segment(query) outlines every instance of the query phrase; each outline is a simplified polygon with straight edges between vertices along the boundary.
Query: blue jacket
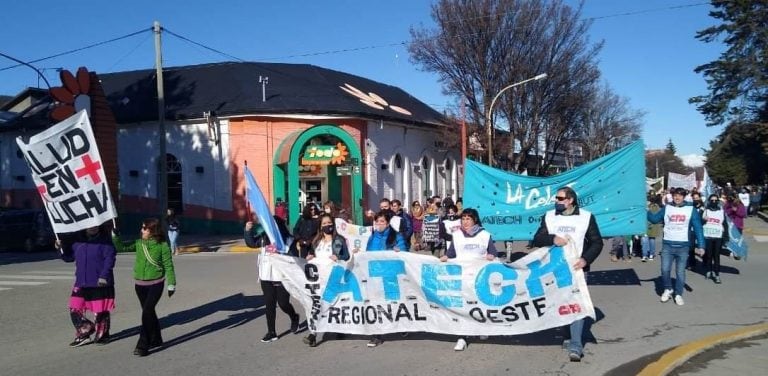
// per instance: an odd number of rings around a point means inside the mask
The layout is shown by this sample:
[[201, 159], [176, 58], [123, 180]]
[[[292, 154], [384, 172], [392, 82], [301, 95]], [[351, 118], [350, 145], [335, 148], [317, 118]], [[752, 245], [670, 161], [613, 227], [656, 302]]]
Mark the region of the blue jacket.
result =
[[74, 287], [98, 287], [98, 278], [104, 278], [109, 286], [114, 285], [114, 279], [113, 270], [116, 259], [116, 251], [114, 246], [110, 243], [98, 240], [92, 241], [81, 241], [75, 242], [72, 246], [72, 257], [64, 257], [64, 261], [69, 262], [74, 261], [76, 267], [75, 274], [76, 278]]
[[[383, 232], [373, 231], [372, 235], [369, 239], [367, 244], [366, 251], [375, 251], [392, 250], [396, 245], [400, 251], [409, 251], [405, 244], [403, 236], [399, 233], [395, 232], [389, 225]], [[394, 236], [389, 234], [394, 231]]]
[[[696, 244], [698, 248], [704, 248], [705, 242], [703, 234], [702, 219], [699, 211], [693, 208], [691, 218], [689, 224], [689, 231], [692, 231], [695, 236]], [[653, 223], [659, 223], [663, 221], [665, 217], [666, 207], [675, 204], [671, 204], [660, 208], [662, 209], [654, 213], [649, 211], [647, 213], [647, 221]], [[663, 238], [663, 243], [668, 244], [674, 247], [687, 247], [690, 245], [690, 241], [671, 241]], [[685, 202], [679, 207], [692, 206], [692, 203]]]

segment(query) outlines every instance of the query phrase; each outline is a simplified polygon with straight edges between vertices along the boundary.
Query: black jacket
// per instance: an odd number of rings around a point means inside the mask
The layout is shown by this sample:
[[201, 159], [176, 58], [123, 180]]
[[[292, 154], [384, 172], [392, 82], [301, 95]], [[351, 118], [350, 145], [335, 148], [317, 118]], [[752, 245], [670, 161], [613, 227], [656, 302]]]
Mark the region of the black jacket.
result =
[[[595, 219], [594, 215], [590, 215], [589, 225], [585, 234], [582, 254], [581, 256], [587, 263], [584, 270], [589, 271], [589, 265], [598, 257], [602, 250], [603, 246], [603, 240]], [[546, 215], [544, 215], [541, 220], [539, 228], [534, 236], [533, 243], [535, 247], [553, 246], [555, 235], [549, 234], [546, 223]], [[578, 206], [573, 213], [575, 215], [579, 214]]]

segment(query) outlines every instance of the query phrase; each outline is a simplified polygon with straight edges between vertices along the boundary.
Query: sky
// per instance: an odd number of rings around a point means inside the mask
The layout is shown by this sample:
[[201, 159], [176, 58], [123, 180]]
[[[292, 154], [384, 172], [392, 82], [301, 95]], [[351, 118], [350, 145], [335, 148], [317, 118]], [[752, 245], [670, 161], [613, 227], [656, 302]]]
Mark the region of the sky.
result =
[[[410, 39], [409, 28], [434, 28], [431, 11], [432, 0], [389, 0], [385, 1], [339, 0], [314, 1], [286, 0], [277, 1], [233, 0], [215, 2], [207, 0], [137, 0], [122, 2], [85, 0], [74, 2], [39, 0], [8, 2], [0, 15], [0, 52], [24, 61], [36, 60], [148, 29], [157, 21], [170, 32], [229, 55], [216, 53], [167, 33], [162, 38], [164, 67], [237, 60], [311, 64], [357, 75], [399, 87], [439, 111], [455, 106], [456, 101], [444, 95], [436, 74], [422, 71], [410, 61], [405, 43]], [[616, 93], [629, 99], [632, 108], [645, 111], [643, 136], [647, 149], [663, 149], [671, 138], [681, 158], [695, 165], [709, 142], [722, 131], [722, 127], [706, 127], [704, 119], [687, 98], [708, 93], [704, 77], [693, 72], [694, 67], [716, 59], [725, 48], [719, 44], [707, 44], [694, 39], [695, 32], [717, 23], [707, 15], [711, 8], [705, 0], [585, 0], [582, 17], [592, 19], [590, 42], [605, 42], [598, 59], [602, 78]], [[63, 68], [74, 72], [80, 65], [98, 73], [154, 68], [154, 43], [152, 32], [144, 33], [70, 54], [34, 63], [54, 86], [60, 85], [56, 68]], [[0, 95], [16, 95], [27, 87], [45, 86], [35, 72], [27, 67], [6, 68], [16, 64], [0, 56]], [[577, 5], [579, 0], [565, 0], [566, 4]]]

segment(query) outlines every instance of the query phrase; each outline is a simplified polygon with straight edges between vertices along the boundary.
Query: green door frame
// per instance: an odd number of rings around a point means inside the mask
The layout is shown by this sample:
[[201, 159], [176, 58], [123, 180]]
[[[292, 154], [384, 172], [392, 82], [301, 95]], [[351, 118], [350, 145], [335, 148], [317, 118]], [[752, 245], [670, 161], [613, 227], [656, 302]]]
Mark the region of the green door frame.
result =
[[[299, 195], [299, 163], [302, 146], [316, 136], [325, 135], [331, 135], [337, 137], [346, 145], [349, 152], [349, 158], [356, 158], [362, 166], [361, 150], [355, 139], [338, 126], [329, 124], [318, 124], [300, 133], [291, 146], [282, 144], [275, 151], [273, 167], [273, 184], [275, 199], [281, 198], [288, 203], [288, 223], [291, 229], [300, 218], [300, 211], [298, 199]], [[352, 214], [350, 218], [355, 223], [362, 223], [363, 214], [361, 205], [362, 193], [362, 174], [351, 174], [351, 206]], [[283, 147], [290, 147], [290, 156], [286, 166], [280, 166], [276, 162], [280, 160], [281, 151]], [[287, 185], [287, 197], [283, 197]], [[291, 139], [290, 135], [286, 140]]]

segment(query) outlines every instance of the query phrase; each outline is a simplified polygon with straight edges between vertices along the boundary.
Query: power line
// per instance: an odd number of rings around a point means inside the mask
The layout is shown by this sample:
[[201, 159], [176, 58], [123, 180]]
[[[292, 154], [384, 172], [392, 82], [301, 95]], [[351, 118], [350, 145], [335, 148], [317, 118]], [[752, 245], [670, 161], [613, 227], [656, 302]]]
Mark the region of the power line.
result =
[[237, 57], [223, 52], [213, 48], [194, 41], [185, 37], [175, 33], [168, 29], [163, 27], [162, 29], [168, 33], [178, 38], [198, 46], [211, 51], [222, 55], [242, 62], [246, 62], [246, 60]]
[[[384, 44], [333, 50], [274, 57], [266, 58], [257, 58], [258, 61], [291, 59], [292, 58], [325, 55], [358, 51], [396, 46], [407, 45], [408, 41], [403, 41]], [[591, 17], [584, 19], [586, 21], [591, 21], [610, 18], [635, 15], [663, 11], [680, 9], [701, 6], [711, 4], [708, 2], [702, 2], [698, 3], [688, 4], [681, 5], [662, 7], [643, 10], [613, 14], [610, 15]], [[486, 15], [477, 17], [465, 18], [460, 20], [448, 21], [450, 23], [469, 20], [487, 18], [492, 15]], [[473, 36], [479, 33], [458, 34], [454, 37], [464, 37]], [[499, 15], [505, 15], [513, 12], [508, 12], [496, 13]]]
[[[100, 42], [96, 43], [83, 47], [67, 51], [46, 57], [32, 60], [27, 63], [34, 63], [47, 60], [58, 57], [70, 54], [95, 47], [127, 38], [137, 35], [144, 32], [151, 31], [151, 28], [147, 28], [123, 36]], [[0, 69], [0, 71], [3, 71], [17, 67], [23, 64], [17, 64], [15, 65], [6, 67]]]

